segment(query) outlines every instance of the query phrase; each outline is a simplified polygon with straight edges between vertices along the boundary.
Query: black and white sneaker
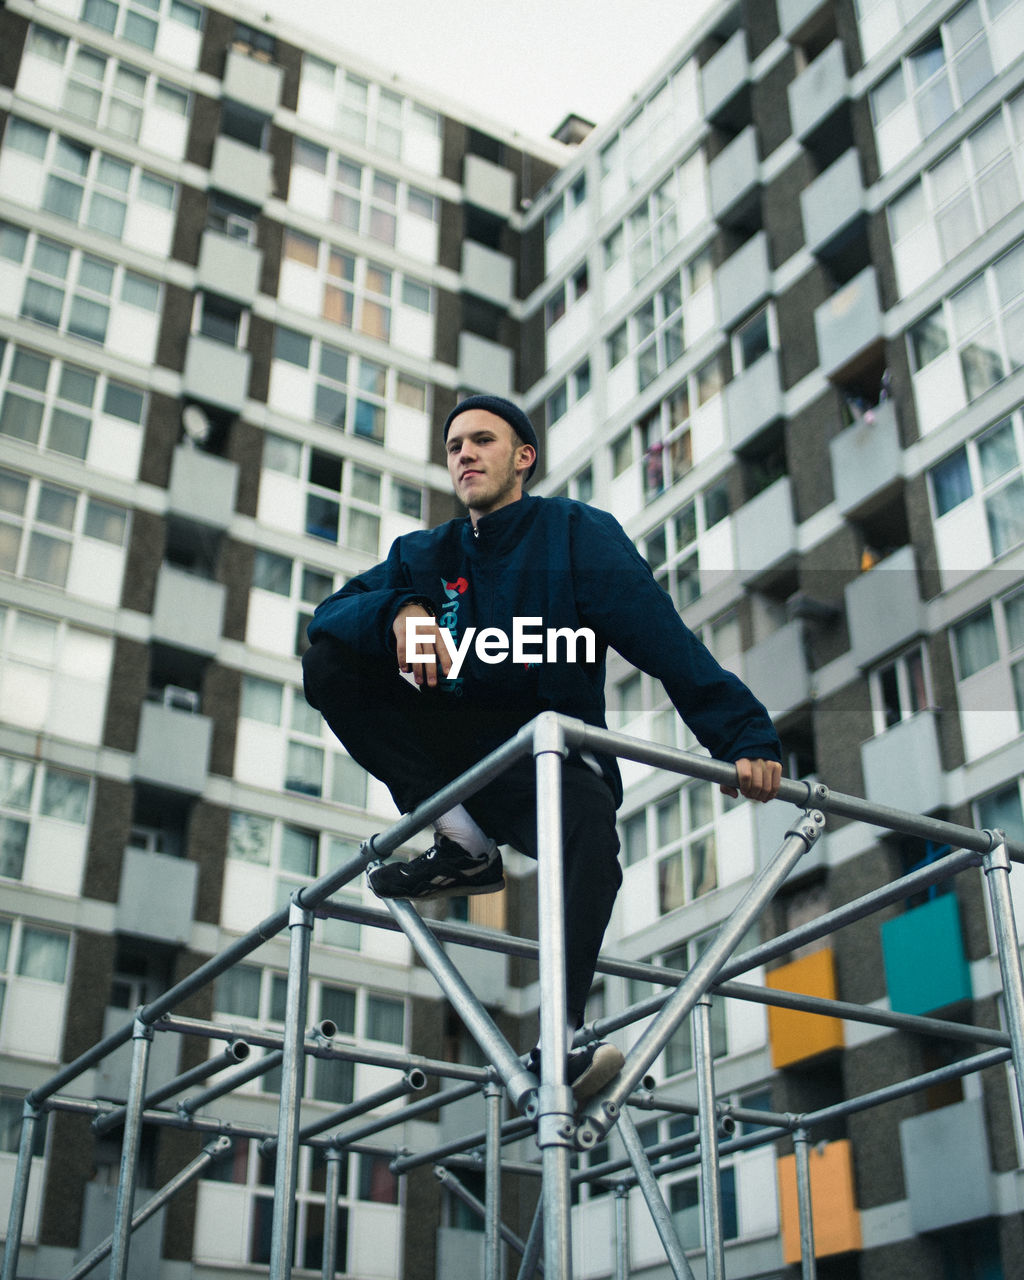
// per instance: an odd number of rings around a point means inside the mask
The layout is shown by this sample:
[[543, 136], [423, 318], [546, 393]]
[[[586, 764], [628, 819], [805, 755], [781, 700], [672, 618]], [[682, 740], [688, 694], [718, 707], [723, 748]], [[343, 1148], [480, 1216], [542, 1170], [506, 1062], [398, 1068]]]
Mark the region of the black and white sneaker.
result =
[[372, 866], [367, 873], [368, 882], [373, 892], [380, 898], [429, 899], [495, 893], [505, 888], [501, 856], [495, 843], [480, 857], [475, 857], [449, 838], [439, 835], [433, 847], [409, 862], [389, 861]]
[[[570, 1051], [567, 1058], [567, 1082], [572, 1090], [575, 1101], [579, 1104], [593, 1096], [618, 1075], [624, 1064], [623, 1053], [612, 1043], [601, 1041], [592, 1041], [585, 1045]], [[527, 1069], [540, 1079], [541, 1057], [539, 1049], [535, 1047], [531, 1052], [526, 1064]]]

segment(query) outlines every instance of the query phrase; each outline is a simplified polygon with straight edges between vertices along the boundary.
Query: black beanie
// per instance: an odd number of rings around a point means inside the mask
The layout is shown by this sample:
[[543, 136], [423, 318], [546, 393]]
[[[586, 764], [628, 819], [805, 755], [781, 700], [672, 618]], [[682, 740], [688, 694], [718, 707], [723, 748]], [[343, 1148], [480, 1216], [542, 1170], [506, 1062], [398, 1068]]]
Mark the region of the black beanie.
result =
[[476, 394], [464, 399], [455, 406], [446, 419], [443, 430], [443, 439], [446, 444], [451, 422], [461, 413], [475, 409], [485, 410], [498, 416], [509, 424], [522, 442], [533, 447], [536, 455], [533, 463], [525, 475], [526, 482], [531, 478], [536, 468], [539, 454], [539, 443], [534, 427], [525, 413], [517, 406], [505, 398], [487, 394]]

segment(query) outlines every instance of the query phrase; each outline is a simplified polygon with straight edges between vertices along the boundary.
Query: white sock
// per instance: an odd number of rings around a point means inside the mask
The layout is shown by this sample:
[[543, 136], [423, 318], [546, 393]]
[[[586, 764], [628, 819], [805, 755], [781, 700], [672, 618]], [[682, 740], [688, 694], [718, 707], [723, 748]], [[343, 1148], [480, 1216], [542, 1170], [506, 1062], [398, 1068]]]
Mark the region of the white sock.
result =
[[433, 824], [436, 832], [454, 841], [474, 857], [481, 857], [489, 851], [493, 843], [475, 821], [463, 805], [459, 804], [436, 819]]

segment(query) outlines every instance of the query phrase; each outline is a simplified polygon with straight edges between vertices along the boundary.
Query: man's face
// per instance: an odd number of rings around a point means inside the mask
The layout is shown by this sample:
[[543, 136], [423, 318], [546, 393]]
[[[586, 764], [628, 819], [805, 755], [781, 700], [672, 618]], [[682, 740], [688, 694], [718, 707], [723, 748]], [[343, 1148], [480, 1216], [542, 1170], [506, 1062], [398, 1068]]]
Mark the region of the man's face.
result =
[[456, 494], [475, 516], [486, 514], [521, 498], [524, 476], [535, 456], [532, 447], [524, 444], [505, 420], [487, 410], [473, 409], [459, 414], [450, 425], [446, 444], [448, 468]]

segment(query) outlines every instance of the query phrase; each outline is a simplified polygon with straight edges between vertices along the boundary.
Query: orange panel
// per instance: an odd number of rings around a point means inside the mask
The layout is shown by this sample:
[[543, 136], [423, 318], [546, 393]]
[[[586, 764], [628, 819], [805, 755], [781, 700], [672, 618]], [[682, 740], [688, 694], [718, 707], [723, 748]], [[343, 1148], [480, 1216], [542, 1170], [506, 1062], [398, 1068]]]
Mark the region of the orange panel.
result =
[[[818, 1257], [859, 1250], [862, 1242], [859, 1214], [855, 1204], [851, 1144], [845, 1139], [826, 1144], [822, 1150], [812, 1147], [809, 1156], [812, 1212], [815, 1252]], [[786, 1155], [777, 1161], [784, 1260], [788, 1264], [799, 1263], [801, 1254], [795, 1155]]]
[[[843, 1022], [836, 1018], [769, 1006], [768, 1015], [773, 1066], [779, 1068], [813, 1057], [830, 1049], [843, 1047]], [[833, 951], [829, 948], [825, 948], [772, 971], [765, 978], [766, 985], [774, 989], [834, 999], [837, 994]]]

